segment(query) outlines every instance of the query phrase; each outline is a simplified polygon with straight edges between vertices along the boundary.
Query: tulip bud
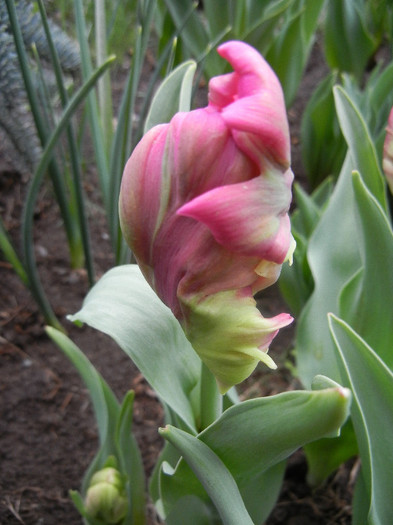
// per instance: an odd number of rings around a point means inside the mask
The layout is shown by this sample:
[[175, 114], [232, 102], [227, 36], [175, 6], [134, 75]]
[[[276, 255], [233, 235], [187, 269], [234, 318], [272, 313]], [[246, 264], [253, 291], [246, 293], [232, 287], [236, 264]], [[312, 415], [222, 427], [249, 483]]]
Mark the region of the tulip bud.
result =
[[216, 377], [222, 392], [245, 379], [260, 361], [275, 367], [267, 353], [269, 344], [279, 329], [293, 321], [287, 313], [266, 320], [257, 310], [253, 295], [276, 281], [284, 261], [290, 259], [294, 248], [288, 215], [293, 175], [290, 169], [290, 148], [288, 124], [282, 89], [272, 69], [255, 49], [243, 42], [231, 41], [220, 46], [217, 52], [234, 67], [234, 72], [213, 78], [209, 84], [209, 102], [207, 107], [175, 115], [169, 123], [154, 127], [142, 138], [126, 165], [122, 182], [119, 207], [122, 230], [146, 279], [164, 303], [170, 307], [197, 353]]
[[111, 467], [106, 467], [96, 473], [92, 476], [85, 500], [85, 505], [88, 515], [98, 520], [102, 520], [106, 524], [119, 524], [124, 518], [127, 511], [127, 499], [124, 487], [123, 479], [119, 471]]

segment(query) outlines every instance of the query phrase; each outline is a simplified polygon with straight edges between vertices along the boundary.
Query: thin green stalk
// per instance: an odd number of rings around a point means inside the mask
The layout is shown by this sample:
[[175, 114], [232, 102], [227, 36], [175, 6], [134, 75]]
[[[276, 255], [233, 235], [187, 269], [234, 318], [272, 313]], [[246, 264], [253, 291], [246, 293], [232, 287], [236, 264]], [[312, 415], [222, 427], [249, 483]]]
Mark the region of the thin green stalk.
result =
[[202, 361], [201, 375], [200, 412], [201, 414], [200, 431], [206, 428], [219, 418], [222, 413], [223, 402], [221, 394], [219, 392], [216, 380], [212, 373]]
[[37, 94], [40, 101], [40, 107], [42, 111], [42, 118], [45, 125], [46, 129], [52, 129], [55, 125], [54, 111], [51, 102], [51, 98], [47, 84], [44, 77], [44, 72], [41, 60], [37, 49], [35, 43], [32, 46], [32, 53], [37, 66]]
[[[39, 110], [40, 106], [31, 76], [29, 63], [24, 44], [17, 16], [14, 2], [11, 0], [5, 0], [18, 56], [22, 75], [25, 84], [26, 92], [34, 119], [39, 137], [43, 146], [46, 144], [49, 133], [41, 114]], [[70, 250], [71, 261], [73, 262], [78, 256], [80, 249], [77, 236], [75, 233], [75, 224], [69, 209], [67, 198], [67, 193], [62, 174], [55, 160], [53, 158], [49, 165], [49, 172], [53, 185], [56, 198], [59, 205], [66, 233]]]
[[[85, 259], [85, 264], [90, 286], [94, 285], [94, 273], [93, 258], [91, 250], [88, 224], [85, 209], [85, 201], [82, 183], [81, 163], [76, 138], [71, 123], [67, 127], [67, 133], [69, 148], [72, 171], [73, 191], [76, 204], [79, 226], [82, 242]], [[48, 43], [53, 67], [56, 79], [58, 91], [60, 96], [62, 107], [66, 107], [68, 100], [68, 95], [65, 87], [59, 58], [52, 38], [44, 5], [42, 0], [38, 0], [38, 4], [44, 29]]]
[[[108, 220], [110, 227], [112, 219], [110, 213], [111, 208], [109, 199], [110, 191], [111, 181], [102, 128], [100, 123], [95, 93], [91, 92], [87, 100], [88, 112], [95, 156], [99, 178], [102, 197]], [[87, 38], [87, 30], [83, 8], [83, 4], [81, 0], [74, 0], [74, 6], [77, 34], [81, 52], [82, 72], [84, 80], [91, 74], [92, 68], [89, 45]]]
[[126, 160], [131, 148], [132, 116], [139, 80], [141, 49], [141, 42], [142, 28], [138, 26], [133, 60], [127, 81], [123, 98], [121, 104], [118, 123], [112, 147], [111, 160], [111, 169], [112, 177], [109, 200], [110, 208], [109, 212], [111, 216], [111, 237], [116, 259], [116, 264], [120, 263], [125, 252], [120, 231], [118, 212], [118, 199], [120, 188], [122, 172]]
[[[98, 101], [99, 111], [106, 149], [107, 156], [109, 154], [112, 141], [113, 131], [113, 117], [112, 108], [111, 85], [109, 71], [99, 81], [97, 85], [98, 93]], [[95, 32], [96, 54], [96, 60], [97, 66], [101, 65], [105, 60], [107, 56], [106, 18], [105, 11], [105, 0], [95, 0]]]
[[107, 61], [90, 76], [90, 77], [81, 87], [70, 100], [57, 126], [48, 141], [45, 149], [30, 184], [29, 190], [26, 198], [22, 226], [22, 237], [24, 256], [29, 282], [29, 286], [35, 299], [49, 325], [62, 329], [51, 307], [44, 291], [39, 277], [34, 253], [33, 234], [32, 230], [35, 205], [39, 189], [55, 147], [62, 133], [69, 123], [74, 113], [79, 105], [94, 86], [97, 80], [113, 62], [115, 57], [109, 57]]
[[14, 270], [22, 281], [24, 285], [28, 286], [28, 277], [26, 271], [22, 262], [16, 252], [8, 235], [3, 223], [2, 219], [0, 217], [0, 247], [5, 257], [12, 266]]

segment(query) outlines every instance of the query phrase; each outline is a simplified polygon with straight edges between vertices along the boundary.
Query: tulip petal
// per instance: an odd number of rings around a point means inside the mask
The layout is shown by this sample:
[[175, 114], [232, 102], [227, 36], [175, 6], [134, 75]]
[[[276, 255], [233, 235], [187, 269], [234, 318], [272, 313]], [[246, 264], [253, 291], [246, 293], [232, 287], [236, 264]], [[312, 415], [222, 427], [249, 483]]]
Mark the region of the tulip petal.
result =
[[220, 187], [203, 194], [182, 206], [177, 212], [180, 215], [191, 217], [205, 224], [211, 231], [217, 242], [221, 244], [231, 251], [250, 256], [255, 256], [281, 264], [286, 258], [291, 237], [289, 219], [287, 215], [291, 192], [290, 185], [293, 177], [292, 172], [288, 171], [285, 178], [282, 174], [273, 170], [266, 174], [255, 178], [249, 181]]
[[210, 96], [210, 102], [220, 107], [222, 117], [229, 128], [239, 132], [232, 135], [240, 149], [257, 160], [261, 168], [265, 165], [265, 157], [287, 168], [289, 166], [290, 152], [289, 131], [283, 94], [278, 78], [263, 57], [253, 48], [242, 42], [231, 41], [221, 45], [218, 49], [219, 54], [231, 64], [235, 71], [231, 77], [225, 76], [214, 77], [209, 84]]
[[183, 326], [185, 332], [193, 347], [205, 363], [214, 373], [218, 382], [221, 392], [225, 393], [232, 385], [240, 383], [251, 374], [259, 362], [263, 362], [271, 368], [277, 368], [274, 362], [267, 353], [268, 347], [280, 328], [289, 325], [293, 319], [289, 314], [281, 314], [269, 319], [264, 318], [257, 309], [250, 289], [225, 291], [198, 300], [194, 298], [188, 305], [190, 311], [187, 317], [188, 321]]
[[386, 131], [386, 136], [383, 149], [383, 168], [390, 191], [393, 195], [393, 107], [388, 118], [388, 123]]

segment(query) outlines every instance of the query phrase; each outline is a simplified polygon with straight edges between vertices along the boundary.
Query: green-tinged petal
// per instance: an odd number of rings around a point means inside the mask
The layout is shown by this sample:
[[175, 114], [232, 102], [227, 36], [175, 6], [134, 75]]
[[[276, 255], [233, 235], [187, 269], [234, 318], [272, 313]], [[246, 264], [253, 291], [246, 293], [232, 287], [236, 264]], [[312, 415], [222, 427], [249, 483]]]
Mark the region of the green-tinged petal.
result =
[[264, 318], [257, 309], [255, 301], [252, 296], [241, 291], [223, 291], [200, 300], [194, 299], [188, 303], [189, 310], [188, 322], [184, 327], [187, 336], [193, 347], [217, 379], [221, 392], [225, 393], [230, 387], [242, 381], [250, 375], [260, 361], [272, 368], [277, 368], [274, 362], [267, 353], [268, 347], [280, 328], [286, 326], [292, 322], [292, 317], [287, 314], [281, 314], [269, 319]]

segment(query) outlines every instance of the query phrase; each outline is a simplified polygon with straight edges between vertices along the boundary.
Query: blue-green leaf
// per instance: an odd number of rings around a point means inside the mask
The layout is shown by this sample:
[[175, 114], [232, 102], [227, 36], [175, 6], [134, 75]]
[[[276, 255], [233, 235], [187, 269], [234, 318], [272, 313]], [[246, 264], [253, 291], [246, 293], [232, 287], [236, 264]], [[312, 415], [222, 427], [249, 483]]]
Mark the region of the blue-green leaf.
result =
[[[391, 503], [393, 496], [393, 486], [391, 482], [391, 475], [393, 468], [393, 460], [391, 440], [393, 429], [393, 373], [380, 358], [377, 354], [347, 323], [331, 314], [329, 318], [330, 329], [335, 343], [336, 351], [343, 380], [351, 389], [354, 397], [354, 401], [351, 413], [357, 438], [362, 464], [363, 478], [370, 503], [368, 523], [375, 525], [384, 525], [391, 522]], [[366, 516], [362, 515], [362, 523], [366, 523]]]
[[334, 89], [334, 95], [337, 112], [341, 128], [348, 145], [353, 162], [352, 169], [360, 171], [363, 175], [365, 184], [374, 195], [384, 209], [387, 209], [386, 195], [384, 178], [381, 170], [373, 140], [366, 123], [357, 107], [342, 87], [336, 86]]
[[134, 392], [130, 390], [124, 398], [120, 410], [117, 422], [115, 434], [115, 440], [117, 448], [117, 455], [121, 472], [127, 476], [128, 482], [126, 487], [129, 502], [128, 509], [127, 518], [132, 524], [144, 525], [146, 520], [145, 513], [145, 480], [144, 469], [141, 454], [135, 436], [131, 433], [132, 427]]
[[389, 262], [393, 260], [393, 234], [390, 222], [378, 201], [366, 187], [359, 173], [354, 172], [353, 183], [355, 198], [355, 207], [357, 222], [357, 236], [360, 255], [363, 265], [363, 271], [352, 280], [343, 291], [340, 302], [340, 316], [348, 322], [377, 353], [392, 370], [393, 368], [393, 354], [392, 350], [393, 330], [393, 312], [389, 306], [393, 293], [393, 275]]
[[76, 314], [69, 317], [70, 320], [84, 322], [112, 337], [131, 358], [161, 399], [181, 418], [191, 431], [195, 431], [195, 423], [192, 405], [192, 400], [200, 375], [200, 361], [184, 334], [178, 322], [170, 311], [160, 300], [150, 287], [142, 275], [137, 265], [123, 265], [115, 268], [106, 273], [91, 290], [86, 297], [81, 310]]
[[[323, 390], [287, 392], [274, 396], [246, 401], [230, 408], [214, 423], [198, 435], [198, 439], [207, 445], [223, 462], [234, 478], [253, 521], [257, 523], [263, 522], [270, 512], [278, 495], [284, 467], [284, 460], [299, 447], [313, 440], [337, 434], [340, 427], [346, 419], [349, 410], [350, 392], [342, 387], [336, 387]], [[192, 494], [206, 500], [208, 495], [183, 459], [176, 465], [163, 465], [161, 476], [161, 497], [165, 512], [170, 513], [177, 500], [185, 496]], [[248, 496], [255, 493], [255, 486], [265, 491], [262, 499], [256, 500]]]
[[334, 346], [331, 340], [326, 316], [328, 312], [339, 313], [341, 291], [359, 270], [362, 264], [359, 251], [355, 210], [355, 200], [353, 192], [351, 174], [352, 170], [357, 169], [364, 175], [364, 183], [385, 210], [386, 207], [385, 187], [372, 139], [362, 116], [346, 92], [338, 86], [334, 90], [336, 106], [340, 124], [349, 149], [335, 189], [323, 214], [309, 241], [307, 257], [315, 285], [314, 290], [299, 319], [296, 344], [298, 372], [303, 383], [308, 386], [314, 376], [321, 373], [340, 382], [340, 377], [334, 354]]
[[225, 525], [254, 525], [247, 511], [238, 489], [237, 485], [230, 472], [220, 458], [203, 442], [197, 438], [185, 432], [170, 426], [160, 431], [160, 434], [180, 451], [184, 459], [191, 468], [216, 506], [222, 520]]
[[196, 64], [192, 59], [179, 65], [162, 83], [156, 93], [151, 104], [150, 109], [145, 122], [144, 133], [157, 124], [166, 123], [170, 121], [174, 114], [180, 111], [189, 111], [191, 104], [192, 87], [193, 79], [196, 68]]

